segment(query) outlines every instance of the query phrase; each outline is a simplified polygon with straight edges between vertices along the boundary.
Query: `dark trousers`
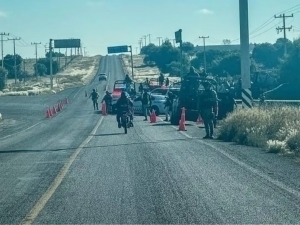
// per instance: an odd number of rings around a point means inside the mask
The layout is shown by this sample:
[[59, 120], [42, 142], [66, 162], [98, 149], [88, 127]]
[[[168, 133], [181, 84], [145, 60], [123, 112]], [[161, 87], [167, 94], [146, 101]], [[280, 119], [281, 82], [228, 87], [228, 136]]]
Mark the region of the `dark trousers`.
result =
[[214, 132], [214, 117], [215, 117], [213, 112], [211, 111], [204, 111], [201, 116], [202, 117], [205, 128], [206, 134], [208, 136], [212, 136]]
[[93, 103], [94, 111], [97, 107], [97, 110], [99, 110], [98, 105], [98, 101], [97, 100], [93, 100]]

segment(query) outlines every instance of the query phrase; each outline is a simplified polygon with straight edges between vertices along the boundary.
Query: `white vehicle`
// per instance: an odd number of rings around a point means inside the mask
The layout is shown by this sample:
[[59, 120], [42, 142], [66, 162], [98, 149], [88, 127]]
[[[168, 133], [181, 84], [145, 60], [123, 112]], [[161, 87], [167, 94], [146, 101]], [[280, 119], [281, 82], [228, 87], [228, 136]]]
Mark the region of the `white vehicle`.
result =
[[[163, 95], [151, 95], [152, 104], [151, 108], [151, 112], [153, 108], [154, 109], [157, 116], [161, 114], [164, 114], [165, 110], [164, 108], [165, 106], [166, 97]], [[133, 103], [133, 107], [135, 115], [136, 114], [143, 114], [142, 107], [142, 101], [141, 103], [142, 98], [141, 96], [137, 96], [134, 100]]]
[[106, 82], [107, 78], [107, 75], [105, 73], [101, 73], [97, 76], [99, 76], [99, 81], [105, 80]]

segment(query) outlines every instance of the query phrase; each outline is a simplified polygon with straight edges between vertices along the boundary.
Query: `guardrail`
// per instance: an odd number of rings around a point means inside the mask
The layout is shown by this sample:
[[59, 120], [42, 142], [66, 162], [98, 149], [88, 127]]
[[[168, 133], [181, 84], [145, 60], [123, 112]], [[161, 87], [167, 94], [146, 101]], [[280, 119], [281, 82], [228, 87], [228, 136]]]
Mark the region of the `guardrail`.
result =
[[[300, 105], [300, 100], [264, 100], [263, 103], [268, 104], [280, 104], [295, 105]], [[235, 100], [237, 104], [242, 104], [242, 100], [241, 99], [237, 99]], [[260, 100], [253, 100], [253, 103], [257, 104], [261, 103]]]

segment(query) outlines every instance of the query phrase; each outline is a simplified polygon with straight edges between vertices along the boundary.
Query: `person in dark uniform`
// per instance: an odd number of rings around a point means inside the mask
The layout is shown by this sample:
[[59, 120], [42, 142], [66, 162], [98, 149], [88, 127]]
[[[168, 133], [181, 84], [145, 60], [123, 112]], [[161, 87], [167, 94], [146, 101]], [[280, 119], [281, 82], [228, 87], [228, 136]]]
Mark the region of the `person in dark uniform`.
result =
[[214, 109], [217, 104], [217, 95], [215, 91], [211, 89], [211, 83], [207, 81], [202, 83], [205, 89], [201, 94], [199, 97], [198, 111], [202, 118], [205, 126], [206, 135], [203, 139], [213, 139], [214, 127], [214, 120], [215, 116]]
[[99, 110], [98, 105], [98, 101], [99, 95], [97, 91], [95, 90], [97, 89], [93, 89], [93, 90], [89, 97], [90, 99], [92, 96], [93, 106], [95, 111], [97, 107], [97, 110]]

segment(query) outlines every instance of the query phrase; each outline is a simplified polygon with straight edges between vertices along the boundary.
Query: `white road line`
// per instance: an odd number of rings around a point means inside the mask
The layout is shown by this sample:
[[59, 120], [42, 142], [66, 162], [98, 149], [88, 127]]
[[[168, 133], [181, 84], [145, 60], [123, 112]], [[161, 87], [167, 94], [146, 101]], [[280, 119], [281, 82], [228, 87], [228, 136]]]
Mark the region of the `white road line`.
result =
[[21, 222], [21, 224], [27, 225], [32, 224], [39, 214], [43, 209], [56, 190], [62, 182], [69, 170], [74, 161], [80, 152], [83, 150], [84, 146], [88, 144], [95, 134], [100, 125], [102, 124], [104, 117], [101, 117], [94, 128], [90, 134], [81, 144], [65, 163], [52, 183], [46, 191], [37, 202], [26, 216]]
[[[211, 148], [220, 153], [241, 167], [258, 176], [264, 179], [281, 189], [297, 197], [298, 198], [300, 198], [300, 191], [294, 189], [277, 180], [274, 179], [269, 176], [245, 163], [233, 156], [210, 143], [207, 142], [199, 139], [196, 139], [196, 140], [204, 145], [211, 147]], [[192, 139], [193, 137], [189, 135], [183, 131], [180, 131], [180, 133], [188, 138]], [[171, 127], [175, 129], [176, 130], [178, 130], [178, 128], [174, 126]], [[159, 119], [162, 121], [163, 121], [160, 117]]]
[[76, 93], [73, 97], [74, 100], [75, 98], [79, 92], [83, 89], [84, 86], [82, 86]]
[[25, 129], [12, 134], [5, 136], [0, 138], [0, 140], [10, 137], [23, 132], [28, 130], [42, 123], [42, 121], [39, 122]]

